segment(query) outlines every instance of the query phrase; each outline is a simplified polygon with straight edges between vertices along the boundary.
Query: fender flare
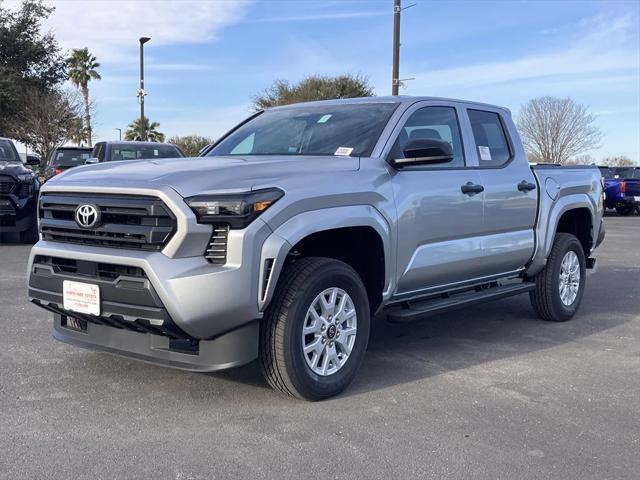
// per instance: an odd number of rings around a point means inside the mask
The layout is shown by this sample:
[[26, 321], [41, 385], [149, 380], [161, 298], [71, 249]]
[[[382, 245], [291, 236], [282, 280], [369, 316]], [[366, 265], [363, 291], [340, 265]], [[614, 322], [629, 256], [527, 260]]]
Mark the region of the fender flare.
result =
[[[534, 254], [531, 261], [525, 271], [525, 275], [532, 276], [542, 270], [546, 264], [546, 260], [551, 251], [560, 219], [567, 212], [573, 210], [585, 208], [589, 210], [592, 221], [592, 237], [594, 240], [594, 247], [599, 231], [600, 225], [596, 225], [596, 207], [592, 202], [590, 197], [585, 194], [571, 194], [558, 199], [553, 203], [547, 205], [549, 209], [547, 215], [538, 218], [538, 226], [536, 229], [536, 245]], [[540, 211], [544, 211], [547, 206], [540, 204]], [[584, 252], [587, 256], [591, 252]]]
[[258, 293], [259, 291], [258, 307], [261, 312], [265, 310], [273, 296], [277, 282], [285, 262], [286, 258], [293, 246], [306, 237], [312, 234], [332, 229], [354, 227], [371, 227], [380, 235], [383, 244], [385, 263], [385, 283], [383, 293], [383, 299], [389, 298], [393, 287], [395, 263], [391, 253], [393, 240], [389, 224], [377, 209], [369, 205], [350, 205], [303, 212], [289, 219], [277, 228], [273, 232], [265, 241], [262, 247], [260, 259]]

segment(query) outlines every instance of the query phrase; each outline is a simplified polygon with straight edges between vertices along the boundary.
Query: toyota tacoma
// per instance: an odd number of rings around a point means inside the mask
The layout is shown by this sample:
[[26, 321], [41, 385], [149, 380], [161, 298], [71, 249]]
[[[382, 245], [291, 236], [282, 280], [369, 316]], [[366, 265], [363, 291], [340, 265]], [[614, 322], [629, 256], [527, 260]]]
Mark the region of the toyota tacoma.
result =
[[595, 267], [594, 250], [604, 237], [601, 175], [596, 167], [530, 166], [508, 109], [464, 101], [422, 97], [381, 97], [304, 103], [277, 107], [256, 113], [218, 140], [206, 157], [191, 159], [158, 159], [103, 163], [73, 168], [44, 185], [39, 202], [40, 241], [32, 248], [28, 269], [28, 295], [35, 304], [54, 313], [54, 338], [68, 343], [170, 367], [205, 372], [235, 367], [258, 359], [268, 384], [284, 393], [313, 401], [337, 394], [353, 380], [366, 352], [372, 317], [401, 322], [526, 292], [536, 313], [544, 320], [560, 322], [574, 317], [585, 291], [586, 270]]

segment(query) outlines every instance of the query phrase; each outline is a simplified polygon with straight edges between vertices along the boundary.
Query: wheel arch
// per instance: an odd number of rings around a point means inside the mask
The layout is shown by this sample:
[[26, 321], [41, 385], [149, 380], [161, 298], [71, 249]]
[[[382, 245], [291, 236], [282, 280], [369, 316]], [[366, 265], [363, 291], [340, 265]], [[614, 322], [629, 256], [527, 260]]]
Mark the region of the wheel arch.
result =
[[540, 211], [536, 231], [536, 248], [532, 260], [527, 268], [525, 273], [529, 276], [534, 275], [544, 268], [547, 258], [551, 251], [556, 234], [560, 232], [573, 234], [580, 240], [587, 258], [595, 246], [600, 226], [598, 221], [597, 206], [591, 201], [591, 197], [581, 194], [563, 196], [554, 202], [541, 202], [539, 207]]
[[[376, 208], [368, 205], [356, 205], [331, 208], [304, 212], [293, 217], [279, 227], [268, 237], [263, 246], [260, 259], [259, 290], [258, 306], [260, 311], [264, 311], [272, 298], [281, 272], [286, 263], [297, 255], [325, 256], [343, 261], [351, 266], [359, 273], [367, 289], [372, 310], [376, 311], [391, 294], [394, 264], [391, 254], [392, 250], [390, 228], [388, 223]], [[362, 239], [363, 243], [356, 248], [350, 242], [354, 239]], [[363, 262], [369, 255], [375, 257], [373, 262]]]

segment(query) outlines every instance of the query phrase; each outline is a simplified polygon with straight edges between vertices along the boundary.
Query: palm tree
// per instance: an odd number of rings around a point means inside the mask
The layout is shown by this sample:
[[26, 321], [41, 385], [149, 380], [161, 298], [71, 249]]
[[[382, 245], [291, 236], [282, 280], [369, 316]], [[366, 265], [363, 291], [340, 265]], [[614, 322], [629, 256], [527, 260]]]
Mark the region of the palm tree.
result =
[[146, 139], [153, 142], [164, 142], [165, 135], [157, 130], [160, 125], [158, 122], [153, 122], [149, 123], [148, 117], [144, 117], [142, 125], [140, 118], [136, 118], [133, 122], [129, 124], [125, 136], [125, 140], [140, 140], [140, 134], [142, 131], [146, 132]]
[[101, 77], [97, 71], [101, 64], [97, 62], [96, 57], [90, 54], [87, 47], [82, 49], [72, 49], [71, 54], [66, 61], [69, 68], [69, 79], [81, 90], [83, 98], [85, 110], [85, 126], [88, 145], [92, 147], [92, 137], [89, 95], [88, 82], [93, 79], [100, 81]]

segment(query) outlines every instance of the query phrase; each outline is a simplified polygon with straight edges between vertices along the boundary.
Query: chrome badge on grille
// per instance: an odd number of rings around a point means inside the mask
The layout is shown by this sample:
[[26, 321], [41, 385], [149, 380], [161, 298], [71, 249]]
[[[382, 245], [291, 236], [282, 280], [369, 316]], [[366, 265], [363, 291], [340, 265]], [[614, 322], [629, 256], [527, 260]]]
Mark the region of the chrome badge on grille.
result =
[[100, 212], [96, 206], [89, 204], [84, 204], [77, 207], [75, 213], [75, 220], [78, 225], [83, 228], [92, 228], [98, 225], [100, 221]]

